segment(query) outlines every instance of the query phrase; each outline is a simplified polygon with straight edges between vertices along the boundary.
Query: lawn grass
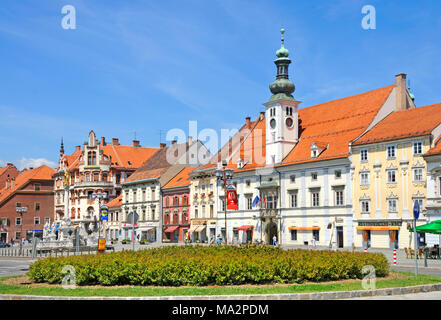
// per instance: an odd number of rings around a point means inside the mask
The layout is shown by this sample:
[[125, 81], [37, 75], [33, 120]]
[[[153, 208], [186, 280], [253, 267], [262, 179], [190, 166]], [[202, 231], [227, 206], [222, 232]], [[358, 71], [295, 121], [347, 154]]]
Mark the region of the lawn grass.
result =
[[[173, 296], [196, 295], [229, 295], [252, 294], [305, 293], [335, 291], [344, 291], [363, 290], [362, 285], [362, 281], [358, 280], [328, 283], [313, 283], [271, 286], [241, 286], [235, 287], [231, 286], [207, 287], [127, 287], [107, 288], [103, 287], [95, 288], [84, 288], [77, 286], [77, 289], [65, 289], [61, 287], [48, 286], [34, 287], [26, 285], [8, 285], [3, 283], [3, 281], [12, 277], [2, 277], [0, 280], [0, 294], [34, 295], [45, 296], [110, 296], [121, 297], [131, 296], [135, 297], [144, 296]], [[441, 283], [441, 277], [422, 275], [415, 276], [411, 273], [407, 272], [399, 272], [391, 271], [391, 273], [402, 274], [406, 276], [404, 278], [386, 279], [377, 278], [376, 283], [376, 289], [421, 285], [426, 284]]]

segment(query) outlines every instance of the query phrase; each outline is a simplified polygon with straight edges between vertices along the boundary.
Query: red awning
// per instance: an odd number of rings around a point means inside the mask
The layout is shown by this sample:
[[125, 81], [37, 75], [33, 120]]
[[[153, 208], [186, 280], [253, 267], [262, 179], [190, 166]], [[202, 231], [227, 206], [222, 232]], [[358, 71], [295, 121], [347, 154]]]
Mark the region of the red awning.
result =
[[178, 228], [180, 227], [178, 226], [171, 226], [167, 228], [164, 232], [169, 233], [169, 232], [173, 232]]
[[253, 228], [253, 226], [251, 225], [244, 225], [240, 227], [236, 230], [241, 231], [245, 231]]

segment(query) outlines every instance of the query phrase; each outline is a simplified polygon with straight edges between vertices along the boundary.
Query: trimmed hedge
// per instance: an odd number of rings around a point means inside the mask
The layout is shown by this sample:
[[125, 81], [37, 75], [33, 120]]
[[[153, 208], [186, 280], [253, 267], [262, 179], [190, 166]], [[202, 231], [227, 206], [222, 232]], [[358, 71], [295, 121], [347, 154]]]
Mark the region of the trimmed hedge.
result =
[[36, 282], [61, 283], [64, 276], [62, 269], [64, 265], [71, 265], [75, 267], [76, 285], [120, 285], [195, 286], [279, 283], [301, 283], [305, 281], [319, 282], [346, 279], [363, 279], [362, 268], [366, 265], [371, 265], [375, 267], [377, 277], [383, 277], [389, 274], [389, 264], [384, 254], [322, 250], [306, 250], [302, 249], [286, 250], [270, 246], [261, 246], [249, 245], [240, 247], [230, 246], [173, 246], [135, 251], [128, 251], [100, 254], [41, 259], [31, 264], [28, 276]]

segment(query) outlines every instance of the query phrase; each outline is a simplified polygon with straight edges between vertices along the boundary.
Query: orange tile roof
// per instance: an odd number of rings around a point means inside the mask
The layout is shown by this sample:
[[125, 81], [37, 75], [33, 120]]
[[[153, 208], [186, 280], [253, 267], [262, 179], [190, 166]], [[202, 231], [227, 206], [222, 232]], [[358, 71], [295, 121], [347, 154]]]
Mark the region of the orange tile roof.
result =
[[[137, 169], [154, 154], [159, 150], [159, 148], [139, 147], [119, 145], [108, 144], [104, 146], [100, 146], [100, 149], [102, 149], [104, 154], [111, 157], [112, 161], [112, 166], [117, 167], [132, 169]], [[82, 149], [78, 151], [76, 151], [71, 155], [65, 155], [67, 165], [70, 170], [77, 169], [79, 166], [79, 158], [82, 153]]]
[[[130, 182], [148, 179], [160, 178], [162, 174], [166, 172], [174, 163], [170, 163], [167, 158], [167, 152], [171, 146], [166, 146], [168, 147], [161, 148], [155, 153], [141, 166], [134, 172], [130, 176], [125, 182]], [[190, 143], [184, 143], [186, 146], [186, 150], [187, 152]], [[183, 144], [178, 144], [177, 147], [178, 149]]]
[[434, 155], [436, 155], [441, 154], [441, 136], [439, 137], [438, 137], [434, 144], [434, 147], [429, 150], [430, 151], [426, 152], [425, 156]]
[[430, 134], [432, 130], [441, 124], [441, 103], [406, 110], [394, 112], [389, 115], [361, 137], [354, 142], [353, 145], [360, 145], [379, 142], [401, 139], [426, 135]]
[[107, 206], [110, 208], [114, 208], [119, 207], [122, 205], [122, 194], [119, 195], [119, 196], [108, 203], [107, 202]]
[[108, 144], [102, 147], [104, 154], [112, 157], [112, 165], [117, 167], [121, 167], [135, 169], [139, 168], [146, 161], [156, 153], [160, 148], [135, 147], [131, 146], [116, 145]]
[[[362, 134], [372, 121], [389, 96], [395, 85], [386, 87], [308, 107], [303, 108], [298, 110], [299, 120], [299, 141], [278, 166], [283, 166], [292, 164], [341, 158], [348, 156], [349, 152], [349, 143]], [[229, 167], [234, 169], [238, 172], [252, 170], [266, 166], [265, 162], [266, 154], [266, 123], [264, 119], [256, 121], [251, 135], [252, 143], [244, 143], [244, 147], [240, 151], [241, 158], [245, 160], [245, 165], [241, 170], [229, 163]], [[325, 149], [317, 158], [311, 158], [311, 146], [314, 141], [318, 147]], [[251, 162], [247, 163], [247, 154], [251, 154], [251, 150], [253, 154]]]
[[189, 167], [191, 168], [185, 168], [182, 170], [172, 179], [163, 187], [164, 189], [169, 188], [180, 187], [185, 186], [189, 186], [191, 181], [190, 178], [190, 173], [196, 168], [192, 167]]
[[23, 171], [16, 177], [15, 182], [15, 187], [10, 189], [4, 188], [0, 190], [0, 205], [16, 192], [28, 184], [32, 180], [52, 180], [52, 176], [55, 172], [55, 170], [45, 165], [43, 165], [34, 169], [30, 169]]

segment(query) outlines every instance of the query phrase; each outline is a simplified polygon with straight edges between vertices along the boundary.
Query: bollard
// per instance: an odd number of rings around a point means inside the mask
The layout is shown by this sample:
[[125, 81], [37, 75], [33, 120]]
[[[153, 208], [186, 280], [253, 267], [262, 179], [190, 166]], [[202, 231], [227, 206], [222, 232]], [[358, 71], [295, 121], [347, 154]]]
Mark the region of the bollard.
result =
[[367, 253], [367, 248], [364, 248], [364, 252]]
[[396, 254], [396, 249], [393, 249], [393, 264], [396, 265], [397, 265]]

